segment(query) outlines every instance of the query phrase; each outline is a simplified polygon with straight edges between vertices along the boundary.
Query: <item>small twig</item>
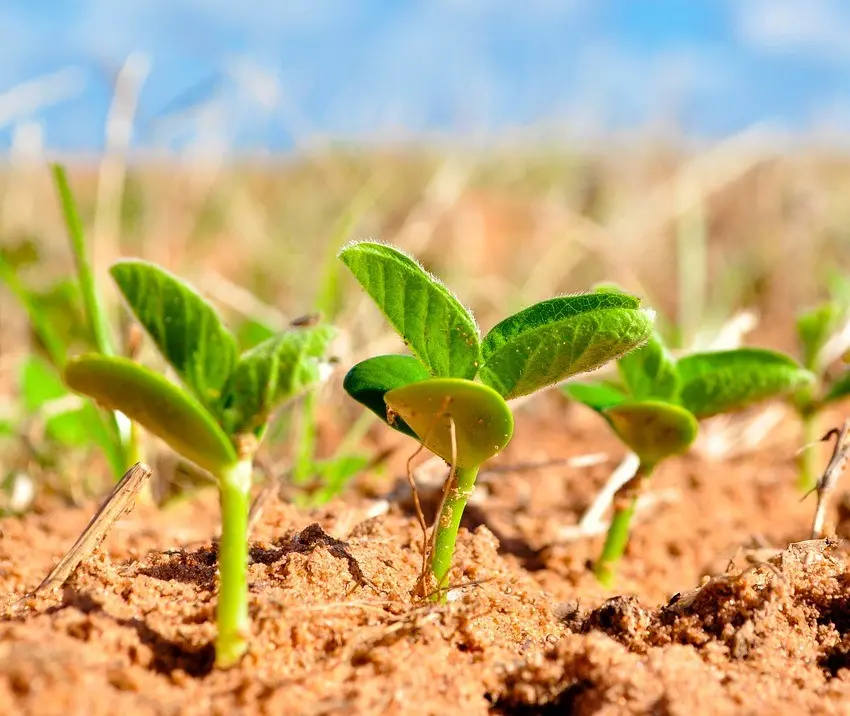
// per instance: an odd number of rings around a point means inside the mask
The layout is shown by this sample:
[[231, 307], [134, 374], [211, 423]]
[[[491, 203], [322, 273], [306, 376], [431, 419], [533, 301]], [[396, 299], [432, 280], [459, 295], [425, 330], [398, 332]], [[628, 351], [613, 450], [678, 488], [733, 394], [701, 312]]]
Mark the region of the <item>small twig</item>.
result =
[[[373, 601], [339, 602], [321, 604], [305, 605], [297, 605], [287, 604], [275, 599], [270, 599], [271, 603], [286, 609], [287, 613], [298, 612], [321, 612], [332, 611], [338, 609], [358, 609], [366, 611], [373, 611], [384, 616], [388, 614], [386, 607], [393, 604], [391, 600]], [[275, 615], [269, 618], [276, 619], [279, 618]]]
[[250, 534], [260, 519], [265, 508], [271, 499], [279, 492], [281, 485], [281, 479], [274, 475], [270, 467], [265, 461], [255, 459], [254, 464], [264, 475], [266, 479], [266, 483], [255, 497], [249, 509], [248, 522], [248, 533]]
[[850, 431], [850, 417], [844, 423], [840, 429], [834, 428], [825, 434], [821, 441], [826, 441], [834, 437], [835, 441], [831, 457], [823, 473], [814, 489], [817, 493], [817, 504], [812, 526], [812, 539], [820, 539], [823, 535], [823, 529], [829, 501], [845, 468], [850, 455], [850, 441], [847, 436]]
[[629, 453], [611, 474], [607, 482], [599, 492], [591, 505], [583, 515], [579, 522], [579, 527], [585, 529], [598, 524], [602, 521], [602, 517], [610, 506], [617, 491], [633, 477], [639, 465], [639, 459], [635, 453]]
[[82, 561], [94, 552], [116, 521], [132, 510], [135, 504], [135, 497], [152, 475], [151, 468], [143, 463], [137, 463], [128, 470], [113, 490], [72, 547], [36, 589], [36, 594], [54, 589], [63, 585]]
[[461, 590], [466, 588], [475, 587], [491, 582], [499, 581], [498, 577], [489, 577], [476, 580], [472, 580], [465, 582], [451, 583], [448, 585], [434, 590], [426, 595], [424, 599], [429, 603], [434, 604], [430, 602], [431, 598], [441, 593], [446, 593], [448, 602], [454, 600], [447, 597], [453, 592]]
[[[682, 497], [679, 490], [671, 488], [643, 494], [639, 497], [635, 507], [635, 511], [632, 520], [633, 525], [639, 524], [648, 516], [652, 508], [666, 504], [674, 503]], [[557, 541], [563, 543], [598, 536], [606, 533], [611, 525], [609, 520], [601, 520], [591, 523], [566, 526], [558, 530]]]
[[424, 448], [424, 444], [420, 444], [416, 450], [408, 459], [406, 465], [406, 474], [407, 480], [411, 489], [417, 520], [421, 530], [423, 539], [422, 544], [422, 565], [420, 573], [419, 582], [423, 580], [427, 570], [428, 538], [427, 523], [422, 508], [417, 486], [413, 475], [412, 462]]

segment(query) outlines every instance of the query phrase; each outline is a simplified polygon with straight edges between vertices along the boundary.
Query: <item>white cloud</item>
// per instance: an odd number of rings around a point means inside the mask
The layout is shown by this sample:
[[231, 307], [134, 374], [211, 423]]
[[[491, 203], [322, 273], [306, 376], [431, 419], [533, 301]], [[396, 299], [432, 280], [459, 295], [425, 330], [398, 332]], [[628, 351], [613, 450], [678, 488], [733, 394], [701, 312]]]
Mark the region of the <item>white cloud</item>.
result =
[[781, 53], [799, 52], [835, 60], [850, 60], [850, 4], [843, 0], [739, 0], [732, 3], [737, 34], [744, 42], [757, 49], [768, 52]]

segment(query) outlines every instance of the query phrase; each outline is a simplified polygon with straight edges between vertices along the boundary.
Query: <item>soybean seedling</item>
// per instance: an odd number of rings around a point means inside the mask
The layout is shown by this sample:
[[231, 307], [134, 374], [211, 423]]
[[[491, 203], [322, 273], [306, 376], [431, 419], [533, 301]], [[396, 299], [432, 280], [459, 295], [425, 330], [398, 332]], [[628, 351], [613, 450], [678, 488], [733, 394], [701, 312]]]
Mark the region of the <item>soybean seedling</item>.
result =
[[250, 628], [247, 604], [247, 530], [254, 455], [275, 409], [321, 381], [325, 367], [323, 359], [335, 329], [322, 324], [281, 332], [240, 355], [234, 337], [221, 322], [213, 307], [181, 279], [154, 265], [136, 259], [115, 263], [110, 272], [135, 316], [183, 383], [182, 389], [155, 372], [128, 359], [92, 354], [69, 359], [64, 374], [67, 385], [109, 409], [119, 410], [185, 457], [217, 478], [220, 498], [222, 528], [218, 553], [219, 583], [217, 614], [216, 664], [222, 668], [235, 664], [247, 649]]
[[850, 395], [850, 368], [834, 369], [835, 363], [845, 356], [850, 345], [850, 313], [845, 303], [835, 297], [798, 316], [796, 327], [798, 342], [803, 365], [814, 374], [815, 380], [794, 393], [789, 401], [796, 411], [801, 421], [804, 447], [800, 455], [798, 485], [806, 494], [815, 487], [818, 478], [817, 453], [811, 448], [820, 440], [819, 414], [827, 406]]
[[414, 354], [371, 357], [350, 369], [343, 384], [348, 393], [396, 430], [410, 436], [451, 465], [443, 504], [434, 526], [431, 569], [437, 587], [434, 598], [444, 600], [460, 520], [482, 463], [506, 447], [513, 433], [513, 414], [505, 401], [536, 392], [580, 372], [589, 371], [639, 346], [652, 331], [652, 313], [640, 309], [638, 299], [620, 292], [599, 292], [559, 297], [540, 302], [501, 321], [482, 339], [473, 316], [440, 281], [426, 272], [416, 261], [391, 246], [370, 242], [356, 242], [344, 247], [339, 256]]
[[594, 565], [595, 575], [604, 586], [612, 586], [617, 566], [629, 540], [629, 527], [637, 502], [656, 466], [670, 456], [686, 451], [698, 435], [698, 420], [741, 409], [761, 401], [789, 394], [811, 383], [814, 376], [789, 356], [770, 350], [750, 348], [691, 354], [677, 360], [672, 357], [658, 336], [654, 335], [642, 348], [618, 360], [619, 383], [566, 384], [563, 389], [569, 397], [590, 407], [600, 414], [621, 441], [639, 457], [636, 474], [620, 488], [614, 497], [613, 516], [600, 557]]

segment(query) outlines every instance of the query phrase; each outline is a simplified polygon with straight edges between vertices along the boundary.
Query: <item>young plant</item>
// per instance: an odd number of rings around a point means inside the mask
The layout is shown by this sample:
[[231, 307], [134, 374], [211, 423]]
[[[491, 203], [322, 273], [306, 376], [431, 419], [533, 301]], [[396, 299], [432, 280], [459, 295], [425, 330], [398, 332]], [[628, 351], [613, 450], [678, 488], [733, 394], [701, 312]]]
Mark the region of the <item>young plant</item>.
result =
[[[815, 380], [794, 393], [789, 401], [799, 415], [802, 426], [804, 448], [800, 455], [798, 485], [805, 493], [814, 488], [818, 477], [817, 454], [811, 447], [818, 442], [821, 435], [818, 423], [819, 413], [827, 406], [850, 395], [850, 369], [846, 365], [846, 354], [850, 344], [850, 313], [847, 306], [836, 297], [800, 315], [796, 325], [798, 342], [804, 366], [814, 374]], [[845, 366], [834, 371], [835, 364], [844, 357]]]
[[656, 466], [670, 456], [686, 451], [697, 437], [698, 420], [741, 409], [761, 401], [786, 395], [810, 385], [813, 379], [811, 374], [790, 357], [774, 351], [752, 348], [691, 354], [677, 360], [669, 353], [658, 336], [654, 335], [642, 348], [618, 360], [619, 383], [570, 383], [562, 388], [569, 397], [590, 407], [600, 414], [621, 441], [639, 457], [639, 466], [635, 475], [615, 494], [612, 520], [600, 557], [594, 565], [594, 573], [605, 587], [613, 584], [617, 566], [628, 542], [629, 526], [636, 504]]
[[[59, 379], [68, 354], [81, 344], [106, 356], [114, 353], [106, 311], [89, 258], [89, 250], [75, 201], [64, 168], [53, 164], [52, 171], [75, 265], [75, 276], [64, 279], [42, 292], [28, 288], [19, 271], [27, 264], [38, 260], [38, 253], [33, 245], [22, 251], [0, 251], [0, 278], [27, 313], [32, 331], [40, 345], [42, 356], [34, 352], [23, 365], [20, 387], [23, 419], [31, 417], [38, 411], [45, 412], [44, 437], [61, 448], [97, 446], [103, 451], [116, 478], [120, 478], [129, 466], [138, 460], [138, 449], [132, 427], [121, 414], [99, 412], [87, 401], [67, 400], [70, 396]], [[40, 458], [52, 461], [48, 450]], [[52, 410], [55, 405], [63, 409]]]
[[339, 256], [414, 354], [374, 356], [352, 367], [343, 384], [348, 393], [396, 430], [410, 436], [451, 465], [450, 482], [436, 525], [430, 566], [437, 587], [436, 598], [444, 600], [459, 524], [481, 464], [504, 448], [513, 434], [513, 414], [505, 401], [527, 395], [627, 353], [645, 341], [652, 330], [652, 314], [639, 308], [639, 299], [620, 292], [603, 291], [553, 298], [536, 304], [498, 323], [482, 340], [474, 317], [445, 286], [407, 255], [390, 246], [369, 242], [355, 242], [342, 249]]
[[216, 665], [224, 668], [235, 664], [247, 649], [250, 629], [247, 602], [247, 530], [253, 459], [274, 409], [318, 383], [323, 377], [324, 357], [335, 329], [321, 324], [280, 333], [240, 355], [233, 335], [224, 327], [213, 307], [183, 281], [153, 264], [130, 259], [115, 264], [110, 271], [128, 305], [183, 384], [184, 390], [151, 370], [124, 358], [90, 354], [68, 360], [64, 375], [69, 387], [107, 408], [121, 411], [182, 455], [218, 478], [222, 525], [218, 556], [220, 578], [217, 611]]

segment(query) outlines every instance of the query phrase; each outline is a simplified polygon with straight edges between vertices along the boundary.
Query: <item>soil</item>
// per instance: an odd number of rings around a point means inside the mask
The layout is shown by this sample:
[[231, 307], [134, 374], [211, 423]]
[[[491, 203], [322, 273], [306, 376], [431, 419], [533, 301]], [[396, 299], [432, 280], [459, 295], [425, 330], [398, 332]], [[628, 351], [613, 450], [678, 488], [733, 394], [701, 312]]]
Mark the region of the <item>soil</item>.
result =
[[[369, 477], [346, 499], [309, 512], [277, 499], [267, 504], [251, 535], [250, 598], [254, 632], [252, 648], [240, 666], [226, 672], [212, 669], [216, 575], [215, 531], [218, 518], [215, 496], [207, 491], [164, 511], [141, 505], [122, 521], [57, 594], [27, 596], [76, 538], [96, 507], [47, 509], [0, 522], [0, 713], [19, 714], [442, 714], [837, 714], [850, 712], [850, 560], [843, 540], [807, 541], [815, 502], [803, 500], [795, 485], [794, 451], [798, 442], [792, 421], [783, 422], [750, 452], [714, 461], [697, 453], [664, 463], [653, 478], [651, 503], [637, 521], [616, 590], [606, 591], [595, 582], [586, 564], [600, 549], [602, 535], [566, 538], [623, 453], [594, 416], [549, 394], [517, 412], [517, 437], [482, 476], [457, 546], [451, 602], [439, 606], [411, 597], [421, 566], [421, 533], [404, 489], [403, 468], [409, 441], [390, 463], [390, 501], [374, 495], [376, 477]], [[523, 464], [599, 453], [606, 458], [590, 467], [560, 463], [521, 469]], [[847, 499], [839, 495], [828, 520], [840, 537], [847, 528]], [[375, 432], [375, 446], [385, 445], [387, 430]]]

